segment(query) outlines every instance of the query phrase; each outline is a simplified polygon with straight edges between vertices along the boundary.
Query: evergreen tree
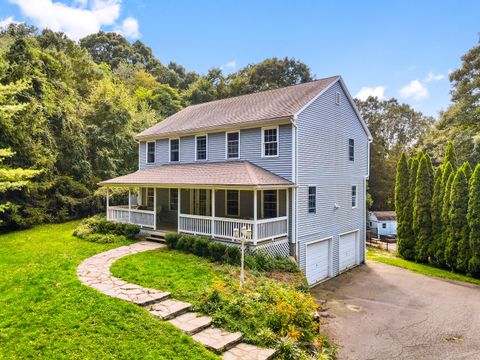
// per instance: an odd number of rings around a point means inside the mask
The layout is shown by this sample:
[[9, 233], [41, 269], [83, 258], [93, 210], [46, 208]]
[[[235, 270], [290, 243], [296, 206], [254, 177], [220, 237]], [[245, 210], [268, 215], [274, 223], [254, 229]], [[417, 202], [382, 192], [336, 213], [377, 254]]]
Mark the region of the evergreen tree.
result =
[[452, 184], [450, 198], [450, 202], [449, 219], [450, 219], [448, 236], [445, 251], [445, 259], [448, 266], [453, 270], [464, 272], [468, 263], [469, 258], [469, 243], [468, 238], [469, 234], [467, 218], [468, 206], [468, 185], [465, 173], [461, 167], [456, 172]]
[[395, 189], [395, 206], [398, 224], [398, 251], [400, 255], [406, 259], [414, 259], [414, 247], [415, 243], [412, 231], [412, 215], [410, 203], [409, 188], [409, 169], [405, 153], [402, 153], [401, 157], [397, 165]]
[[[445, 255], [445, 251], [450, 232], [450, 219], [449, 215], [450, 207], [450, 202], [451, 188], [455, 174], [452, 169], [446, 181], [443, 191], [442, 220], [442, 237], [438, 240], [440, 240], [436, 247], [436, 253], [437, 265], [442, 267], [446, 266]], [[448, 162], [444, 172], [444, 176], [446, 174], [449, 168], [451, 169], [450, 163]]]
[[477, 165], [471, 179], [470, 186], [468, 210], [468, 219], [470, 231], [470, 237], [469, 237], [471, 253], [471, 257], [468, 264], [468, 273], [475, 277], [480, 278], [480, 164]]
[[410, 214], [409, 214], [411, 221], [412, 233], [414, 241], [415, 241], [415, 233], [413, 227], [413, 213], [414, 205], [415, 191], [417, 174], [419, 162], [417, 157], [414, 157], [409, 159], [409, 170], [410, 168], [409, 175], [409, 206], [408, 206]]
[[413, 227], [416, 239], [415, 250], [415, 259], [420, 262], [427, 262], [432, 238], [432, 228], [431, 207], [432, 191], [428, 159], [426, 156], [422, 156], [419, 165], [417, 175], [415, 190], [413, 222]]
[[432, 220], [432, 242], [429, 254], [430, 257], [435, 264], [437, 264], [438, 260], [436, 256], [438, 246], [441, 241], [442, 233], [442, 221], [441, 217], [442, 209], [442, 181], [443, 173], [442, 166], [440, 166], [435, 170], [434, 182], [434, 186], [432, 198], [431, 212]]
[[443, 161], [444, 166], [449, 161], [455, 171], [457, 168], [457, 160], [454, 148], [453, 143], [452, 141], [449, 141], [447, 145]]
[[429, 172], [429, 181], [433, 193], [434, 180], [435, 170], [434, 170], [431, 158], [428, 153], [425, 152], [423, 156], [426, 158], [427, 164], [427, 168]]
[[471, 166], [469, 162], [467, 161], [466, 161], [462, 164], [462, 168], [464, 171], [468, 182], [470, 179], [472, 175], [473, 171]]

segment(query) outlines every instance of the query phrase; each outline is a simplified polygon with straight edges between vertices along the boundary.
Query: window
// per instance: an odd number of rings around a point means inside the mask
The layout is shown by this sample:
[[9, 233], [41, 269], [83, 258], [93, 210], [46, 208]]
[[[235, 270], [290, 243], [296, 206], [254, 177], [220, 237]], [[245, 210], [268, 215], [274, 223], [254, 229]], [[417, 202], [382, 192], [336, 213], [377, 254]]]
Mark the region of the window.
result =
[[178, 210], [178, 189], [174, 188], [170, 188], [170, 195], [169, 206], [171, 211], [175, 211]]
[[385, 229], [386, 229], [386, 223], [382, 223], [382, 228]]
[[354, 139], [349, 139], [349, 159], [350, 161], [354, 161]]
[[240, 148], [239, 150], [240, 134], [239, 132], [230, 132], [226, 134], [227, 158], [228, 159], [237, 159], [240, 157], [239, 154]]
[[196, 160], [206, 160], [207, 158], [207, 137], [208, 136], [205, 135], [201, 136], [197, 136], [196, 139]]
[[198, 189], [198, 215], [206, 216], [207, 214], [207, 190], [205, 189]]
[[351, 188], [351, 200], [352, 208], [356, 208], [357, 206], [357, 186], [355, 185], [354, 184]]
[[178, 162], [179, 160], [179, 149], [180, 139], [170, 139], [170, 161], [173, 162]]
[[154, 208], [155, 194], [155, 189], [153, 188], [147, 188], [146, 203], [147, 208], [152, 209]]
[[154, 163], [155, 161], [155, 142], [147, 142], [147, 163]]
[[370, 220], [369, 225], [371, 228], [373, 225], [373, 224]]
[[239, 191], [237, 190], [227, 190], [226, 193], [226, 202], [227, 216], [239, 216]]
[[278, 156], [278, 127], [273, 127], [275, 128], [266, 128], [262, 129], [263, 131], [262, 144], [263, 142], [263, 152], [262, 156], [267, 157], [274, 157]]
[[267, 190], [263, 191], [263, 214], [264, 218], [272, 218], [277, 217], [277, 191], [275, 190]]
[[310, 187], [308, 187], [308, 212], [311, 213], [316, 213], [316, 187], [312, 186]]
[[338, 92], [336, 92], [335, 97], [335, 101], [336, 105], [340, 105], [340, 93]]

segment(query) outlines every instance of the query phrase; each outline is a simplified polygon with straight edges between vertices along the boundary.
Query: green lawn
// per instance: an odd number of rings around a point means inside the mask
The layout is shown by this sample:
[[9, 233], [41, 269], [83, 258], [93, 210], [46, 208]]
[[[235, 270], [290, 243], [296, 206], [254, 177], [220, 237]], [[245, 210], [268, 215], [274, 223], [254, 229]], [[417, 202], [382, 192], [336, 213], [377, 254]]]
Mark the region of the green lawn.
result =
[[219, 359], [169, 324], [155, 318], [138, 306], [103, 295], [81, 284], [76, 275], [76, 267], [85, 258], [119, 245], [104, 245], [86, 242], [75, 238], [71, 235], [77, 222], [39, 226], [29, 230], [0, 235], [0, 359], [36, 358], [52, 359]]
[[394, 253], [372, 248], [368, 248], [367, 255], [367, 260], [375, 261], [390, 265], [399, 267], [429, 276], [465, 282], [480, 285], [480, 279], [477, 279], [445, 270], [440, 269], [430, 266], [406, 260], [399, 257]]

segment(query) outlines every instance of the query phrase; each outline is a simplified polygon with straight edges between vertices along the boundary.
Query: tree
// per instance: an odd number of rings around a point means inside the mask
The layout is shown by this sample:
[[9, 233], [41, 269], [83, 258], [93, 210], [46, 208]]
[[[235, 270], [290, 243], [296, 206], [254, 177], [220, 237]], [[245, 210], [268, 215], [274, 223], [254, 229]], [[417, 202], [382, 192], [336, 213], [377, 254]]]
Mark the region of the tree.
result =
[[467, 217], [468, 207], [468, 183], [463, 169], [459, 168], [456, 172], [452, 183], [450, 196], [449, 225], [449, 229], [445, 252], [445, 260], [450, 269], [464, 272], [468, 264], [469, 256], [469, 252], [467, 247], [469, 234]]
[[405, 153], [402, 153], [397, 166], [395, 188], [395, 209], [397, 217], [398, 226], [397, 230], [398, 236], [398, 251], [400, 255], [406, 259], [414, 259], [414, 254], [415, 240], [412, 231], [412, 215], [410, 203], [409, 188], [409, 171], [407, 159]]
[[469, 242], [470, 240], [471, 257], [468, 263], [468, 273], [475, 277], [480, 278], [480, 164], [477, 165], [473, 174], [470, 185], [468, 209], [468, 222], [470, 231]]
[[428, 262], [429, 250], [431, 244], [432, 234], [431, 203], [432, 193], [429, 164], [427, 157], [424, 154], [421, 158], [419, 163], [415, 188], [413, 223], [413, 227], [416, 239], [415, 250], [415, 259], [420, 262]]
[[[442, 237], [438, 240], [442, 241], [436, 245], [436, 253], [437, 265], [442, 267], [447, 265], [446, 260], [445, 252], [448, 240], [450, 236], [451, 229], [450, 224], [450, 217], [451, 191], [453, 180], [455, 176], [455, 172], [452, 170], [445, 183], [445, 187], [443, 193], [442, 218]], [[447, 167], [444, 172], [444, 176], [447, 172]]]
[[211, 101], [216, 99], [216, 90], [213, 84], [205, 78], [199, 78], [196, 82], [191, 85], [185, 92], [183, 96], [186, 103], [192, 104], [192, 105]]
[[440, 165], [435, 172], [434, 181], [434, 185], [432, 199], [431, 209], [432, 225], [432, 240], [431, 247], [429, 251], [429, 256], [435, 264], [438, 264], [437, 253], [439, 245], [442, 240], [442, 221], [441, 217], [443, 200], [442, 197], [442, 183], [443, 171]]
[[467, 161], [466, 161], [462, 164], [462, 168], [464, 171], [468, 182], [469, 182], [473, 172], [472, 169], [472, 168], [469, 162]]
[[407, 104], [401, 104], [395, 99], [386, 100], [382, 101], [374, 97], [370, 97], [363, 101], [356, 99], [355, 101], [363, 118], [367, 123], [374, 140], [371, 146], [370, 180], [371, 184], [370, 192], [374, 201], [373, 210], [391, 210], [394, 205], [395, 166], [400, 158], [402, 152], [407, 151], [412, 147], [416, 145], [417, 139], [423, 136], [431, 125], [434, 119], [416, 111]]
[[456, 156], [453, 144], [453, 142], [449, 141], [447, 145], [443, 161], [443, 164], [450, 163], [452, 166], [454, 171], [455, 170], [457, 169], [457, 163]]

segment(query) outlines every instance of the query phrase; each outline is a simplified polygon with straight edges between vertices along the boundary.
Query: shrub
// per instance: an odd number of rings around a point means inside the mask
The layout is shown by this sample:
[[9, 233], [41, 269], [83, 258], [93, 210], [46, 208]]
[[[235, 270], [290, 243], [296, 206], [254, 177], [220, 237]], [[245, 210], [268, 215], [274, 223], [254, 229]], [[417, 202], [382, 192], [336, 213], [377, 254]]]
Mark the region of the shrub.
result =
[[210, 242], [207, 238], [201, 237], [196, 237], [193, 244], [193, 253], [198, 256], [203, 257], [208, 257], [209, 253], [209, 249], [208, 247]]
[[127, 238], [126, 237], [122, 235], [106, 234], [92, 233], [94, 234], [89, 234], [82, 238], [84, 240], [91, 242], [100, 243], [104, 244], [111, 243], [123, 242], [127, 240]]
[[223, 244], [216, 242], [210, 242], [208, 246], [209, 252], [209, 254], [212, 260], [218, 262], [224, 262], [226, 258], [227, 246]]
[[176, 248], [183, 251], [193, 253], [193, 246], [195, 239], [195, 237], [191, 235], [183, 234], [182, 234], [179, 239]]
[[172, 232], [165, 234], [165, 242], [168, 248], [171, 249], [176, 249], [177, 245], [178, 242], [180, 238], [180, 234], [178, 233]]
[[97, 215], [86, 219], [82, 221], [79, 225], [74, 231], [74, 235], [82, 239], [91, 234], [95, 234], [114, 235], [121, 236], [133, 240], [140, 231], [140, 227], [138, 225], [117, 223], [111, 222], [106, 220], [104, 216]]
[[240, 249], [236, 246], [227, 246], [226, 251], [226, 262], [232, 265], [239, 265], [241, 261], [241, 254]]

